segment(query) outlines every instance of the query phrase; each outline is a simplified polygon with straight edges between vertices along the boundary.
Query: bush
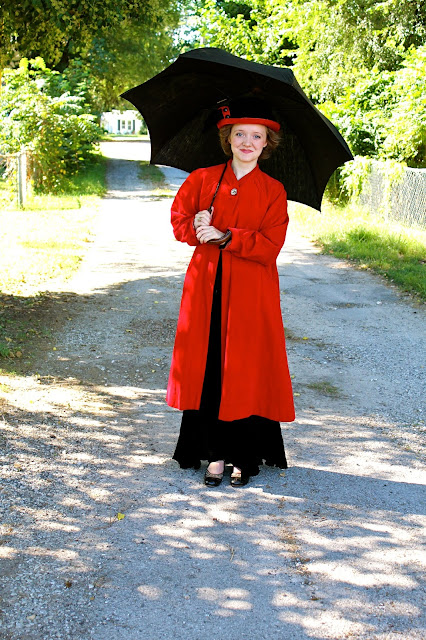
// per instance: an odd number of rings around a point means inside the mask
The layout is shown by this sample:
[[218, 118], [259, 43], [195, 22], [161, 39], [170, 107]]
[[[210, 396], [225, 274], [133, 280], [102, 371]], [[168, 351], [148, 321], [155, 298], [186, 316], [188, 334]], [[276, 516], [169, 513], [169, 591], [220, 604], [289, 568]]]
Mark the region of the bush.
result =
[[96, 118], [85, 110], [84, 97], [66, 92], [60, 95], [51, 95], [50, 89], [54, 85], [52, 81], [57, 73], [46, 68], [42, 59], [30, 60], [22, 59], [17, 70], [5, 70], [3, 90], [0, 95], [0, 148], [4, 154], [14, 153], [25, 147], [30, 151], [32, 174], [35, 189], [44, 192], [60, 192], [63, 188], [66, 177], [77, 173], [91, 158], [95, 143], [101, 139], [101, 130], [95, 122]]
[[426, 92], [426, 44], [416, 49], [410, 49], [398, 70], [385, 72], [367, 71], [354, 87], [350, 87], [334, 102], [329, 101], [320, 105], [320, 109], [338, 128], [348, 143], [354, 155], [368, 156], [383, 160], [394, 160], [415, 167], [426, 167], [426, 102], [424, 97]]

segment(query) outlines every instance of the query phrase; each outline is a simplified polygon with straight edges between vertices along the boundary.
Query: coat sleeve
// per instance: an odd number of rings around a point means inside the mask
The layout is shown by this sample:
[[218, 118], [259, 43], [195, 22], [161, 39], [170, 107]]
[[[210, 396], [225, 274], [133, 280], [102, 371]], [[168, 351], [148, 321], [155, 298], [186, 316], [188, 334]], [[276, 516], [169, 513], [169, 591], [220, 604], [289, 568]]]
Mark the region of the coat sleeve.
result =
[[173, 202], [171, 210], [171, 221], [175, 237], [178, 241], [187, 243], [193, 247], [200, 244], [196, 236], [193, 224], [194, 217], [198, 212], [201, 183], [200, 177], [198, 171], [194, 171], [187, 178], [180, 188]]
[[225, 247], [222, 251], [228, 251], [239, 257], [255, 261], [266, 265], [273, 264], [276, 260], [281, 249], [284, 243], [288, 224], [287, 201], [286, 191], [282, 187], [274, 195], [260, 227], [259, 231], [239, 228], [230, 228], [232, 235], [231, 241]]

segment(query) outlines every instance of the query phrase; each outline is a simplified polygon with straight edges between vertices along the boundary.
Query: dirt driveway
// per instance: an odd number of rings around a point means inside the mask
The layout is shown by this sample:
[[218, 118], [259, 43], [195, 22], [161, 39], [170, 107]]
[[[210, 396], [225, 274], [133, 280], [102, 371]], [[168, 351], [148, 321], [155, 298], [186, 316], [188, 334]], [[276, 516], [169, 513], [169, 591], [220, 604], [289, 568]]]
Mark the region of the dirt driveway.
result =
[[[424, 368], [424, 311], [377, 277], [353, 269], [342, 261], [320, 255], [310, 243], [291, 232], [279, 260], [283, 312], [296, 399], [297, 421], [282, 427], [290, 464], [289, 470], [265, 469], [242, 491], [223, 483], [217, 491], [202, 486], [202, 471], [181, 471], [171, 459], [179, 425], [179, 413], [164, 405], [164, 395], [183, 278], [191, 250], [173, 240], [169, 222], [170, 199], [155, 200], [138, 176], [136, 159], [149, 157], [146, 143], [105, 144], [104, 152], [110, 156], [108, 194], [100, 211], [96, 238], [76, 277], [56, 292], [63, 311], [52, 340], [46, 343], [30, 375], [2, 379], [4, 394], [1, 434], [0, 545], [1, 570], [0, 640], [194, 640], [240, 638], [245, 640], [360, 639], [368, 640], [419, 639], [426, 638], [425, 559]], [[180, 177], [174, 172], [170, 179], [177, 185]]]

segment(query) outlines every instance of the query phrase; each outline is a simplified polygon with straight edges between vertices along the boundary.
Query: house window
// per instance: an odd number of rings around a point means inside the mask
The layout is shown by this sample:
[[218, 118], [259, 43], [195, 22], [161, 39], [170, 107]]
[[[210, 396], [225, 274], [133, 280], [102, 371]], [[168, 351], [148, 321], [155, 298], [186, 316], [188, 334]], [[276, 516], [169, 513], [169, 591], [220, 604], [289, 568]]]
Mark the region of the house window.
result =
[[132, 129], [132, 122], [130, 121], [127, 122], [127, 127], [128, 131], [131, 131]]
[[122, 120], [121, 123], [121, 128], [124, 132], [125, 131], [126, 125], [126, 124], [125, 120]]

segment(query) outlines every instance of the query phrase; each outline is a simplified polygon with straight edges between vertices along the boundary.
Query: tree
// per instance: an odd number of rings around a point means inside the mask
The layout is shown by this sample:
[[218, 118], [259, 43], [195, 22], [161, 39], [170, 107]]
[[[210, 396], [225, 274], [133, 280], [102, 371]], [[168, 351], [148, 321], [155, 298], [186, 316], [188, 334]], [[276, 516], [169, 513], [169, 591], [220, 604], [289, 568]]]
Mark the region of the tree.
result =
[[404, 60], [405, 52], [411, 48], [421, 46], [426, 40], [426, 0], [245, 0], [241, 2], [228, 2], [224, 0], [204, 0], [194, 11], [199, 17], [197, 25], [205, 45], [224, 48], [230, 52], [258, 62], [293, 67], [298, 80], [313, 100], [318, 103], [335, 98], [343, 93], [348, 86], [354, 86], [366, 70], [389, 71], [398, 69]]
[[390, 117], [384, 122], [384, 130], [383, 151], [384, 155], [413, 166], [426, 167], [426, 45], [416, 49], [412, 47], [405, 58], [401, 68], [395, 74], [392, 90], [394, 105]]
[[174, 33], [175, 17], [168, 15], [168, 22], [164, 21], [163, 27], [159, 30], [156, 26], [142, 26], [129, 22], [121, 28], [110, 33], [101, 46], [103, 54], [99, 56], [97, 65], [90, 64], [95, 56], [88, 56], [84, 61], [96, 83], [97, 94], [104, 111], [116, 107], [128, 109], [129, 104], [118, 97], [124, 90], [141, 83], [153, 76], [167, 66], [178, 53], [178, 49], [173, 37]]
[[133, 83], [141, 82], [157, 72], [173, 58], [176, 52], [173, 36], [179, 17], [178, 0], [17, 0], [13, 3], [0, 3], [0, 70], [7, 66], [16, 67], [21, 58], [43, 58], [48, 68], [67, 74], [68, 81], [72, 83], [79, 75], [80, 81], [84, 74], [90, 85], [86, 96], [95, 112], [118, 104], [118, 94]]
[[225, 0], [205, 0], [200, 4], [195, 4], [194, 13], [198, 18], [196, 25], [201, 37], [201, 42], [208, 46], [218, 47], [240, 56], [256, 62], [281, 66], [288, 66], [292, 63], [291, 56], [295, 48], [295, 42], [284, 21], [279, 19], [277, 12], [279, 7], [275, 0], [246, 0], [242, 2], [229, 2]]
[[3, 2], [0, 8], [0, 48], [3, 58], [3, 67], [22, 57], [42, 57], [48, 67], [63, 71], [72, 59], [96, 50], [96, 46], [112, 32], [130, 23], [160, 29], [164, 23], [165, 17], [174, 6], [170, 0], [18, 0], [10, 3]]
[[58, 91], [58, 74], [46, 68], [42, 58], [29, 61], [22, 58], [18, 70], [6, 69], [3, 81], [4, 85], [0, 97], [0, 147], [2, 152], [8, 154], [16, 152], [25, 146], [31, 154], [34, 183], [37, 189], [45, 191], [57, 191], [61, 189], [69, 175], [76, 173], [91, 159], [94, 143], [100, 139], [101, 131], [95, 122], [95, 117], [86, 112], [84, 96], [72, 95], [66, 92], [59, 95], [51, 95], [51, 90]]
[[[426, 0], [293, 0], [288, 6], [286, 13], [287, 27], [294, 33], [297, 44], [297, 50], [294, 65], [296, 74], [305, 89], [315, 101], [320, 103], [329, 99], [333, 100], [348, 88], [355, 85], [365, 72], [373, 70], [377, 73], [396, 70], [401, 66], [406, 52], [412, 47], [421, 46], [426, 40]], [[276, 5], [282, 4], [276, 0]]]
[[198, 28], [204, 45], [221, 47], [235, 54], [258, 62], [292, 67], [299, 82], [308, 95], [338, 127], [356, 154], [396, 159], [417, 166], [426, 164], [425, 144], [426, 136], [426, 64], [425, 60], [426, 24], [426, 0], [245, 0], [241, 2], [230, 2], [226, 0], [206, 0], [193, 11], [198, 17]]

